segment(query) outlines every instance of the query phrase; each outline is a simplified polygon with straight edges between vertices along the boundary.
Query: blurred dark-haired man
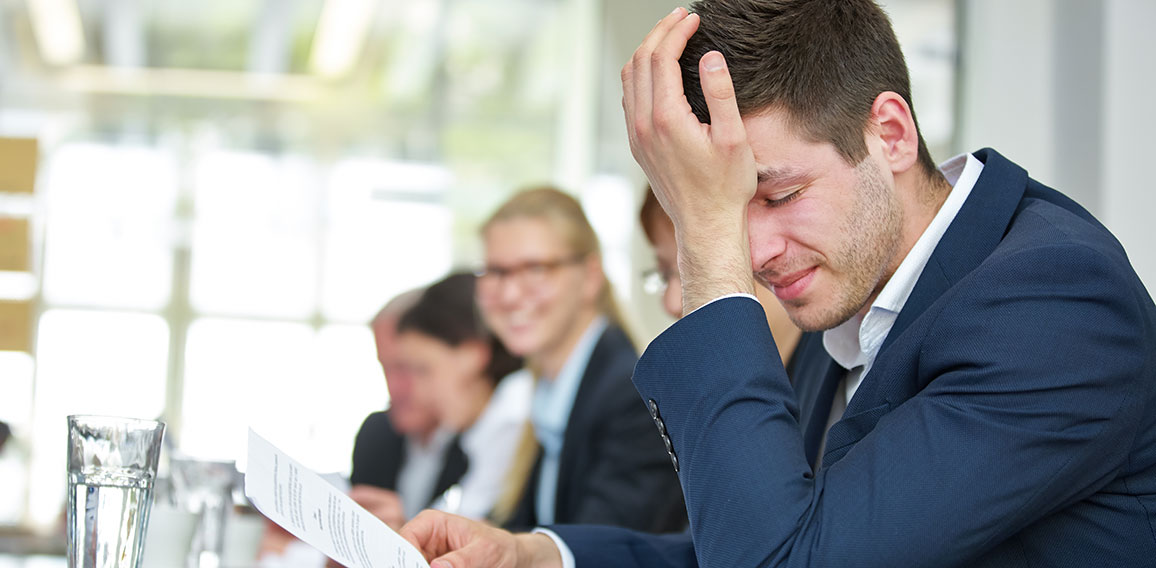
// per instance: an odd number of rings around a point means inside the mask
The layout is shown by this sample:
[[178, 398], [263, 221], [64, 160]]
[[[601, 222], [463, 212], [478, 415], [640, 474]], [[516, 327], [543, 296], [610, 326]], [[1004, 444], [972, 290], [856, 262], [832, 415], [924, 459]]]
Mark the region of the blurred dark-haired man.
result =
[[397, 341], [398, 325], [404, 313], [417, 303], [422, 290], [415, 290], [398, 296], [385, 305], [370, 323], [375, 339], [377, 354], [385, 376], [391, 404], [388, 410], [373, 413], [366, 418], [356, 437], [350, 481], [352, 498], [376, 516], [396, 528], [427, 506], [463, 476], [468, 466], [466, 458], [452, 431], [440, 427], [436, 412], [428, 402], [415, 395], [413, 372], [403, 364]]

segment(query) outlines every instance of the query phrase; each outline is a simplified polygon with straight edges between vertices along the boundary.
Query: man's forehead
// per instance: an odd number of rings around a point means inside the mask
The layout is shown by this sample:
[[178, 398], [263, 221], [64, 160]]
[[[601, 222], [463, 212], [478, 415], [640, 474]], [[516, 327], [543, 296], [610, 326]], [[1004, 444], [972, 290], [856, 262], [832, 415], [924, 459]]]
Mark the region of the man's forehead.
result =
[[844, 164], [838, 149], [830, 141], [814, 140], [804, 134], [782, 109], [771, 109], [744, 116], [743, 122], [756, 164], [758, 183], [785, 186], [806, 182], [819, 175]]
[[784, 167], [783, 158], [813, 143], [785, 110], [774, 108], [769, 108], [756, 113], [743, 114], [742, 120], [748, 141], [760, 166], [774, 166], [780, 168]]

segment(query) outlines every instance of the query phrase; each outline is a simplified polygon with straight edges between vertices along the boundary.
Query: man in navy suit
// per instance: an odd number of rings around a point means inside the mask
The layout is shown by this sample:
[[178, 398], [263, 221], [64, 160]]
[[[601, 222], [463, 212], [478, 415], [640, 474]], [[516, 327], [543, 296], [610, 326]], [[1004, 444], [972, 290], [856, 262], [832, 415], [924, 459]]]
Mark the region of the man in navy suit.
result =
[[[516, 536], [440, 515], [420, 516], [402, 532], [440, 566], [1026, 566], [1141, 566], [1156, 563], [1156, 308], [1116, 239], [1085, 210], [989, 148], [934, 166], [916, 127], [904, 61], [885, 14], [870, 0], [705, 0], [661, 20], [623, 70], [624, 106], [632, 150], [677, 228], [684, 317], [648, 346], [633, 377], [668, 448], [684, 492], [691, 526], [689, 535], [654, 537], [595, 527], [551, 527], [552, 531]], [[823, 378], [791, 389], [752, 291], [752, 279], [771, 289], [802, 329], [824, 331], [823, 346], [837, 363]]]

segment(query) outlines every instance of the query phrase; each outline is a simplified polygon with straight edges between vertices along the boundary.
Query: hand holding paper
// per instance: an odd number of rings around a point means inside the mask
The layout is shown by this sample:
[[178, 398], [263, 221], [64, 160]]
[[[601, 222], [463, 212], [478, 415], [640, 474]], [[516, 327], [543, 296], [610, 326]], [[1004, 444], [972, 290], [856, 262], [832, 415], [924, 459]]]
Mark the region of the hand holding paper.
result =
[[429, 568], [429, 564], [416, 548], [342, 492], [250, 430], [248, 445], [248, 463], [245, 478], [245, 494], [259, 511], [299, 539], [314, 547], [335, 561], [351, 568]]
[[434, 510], [425, 510], [403, 527], [401, 533], [410, 541], [416, 543], [429, 558], [433, 559], [432, 568], [562, 568], [563, 564], [561, 554], [551, 538], [542, 533], [516, 534], [467, 518]]

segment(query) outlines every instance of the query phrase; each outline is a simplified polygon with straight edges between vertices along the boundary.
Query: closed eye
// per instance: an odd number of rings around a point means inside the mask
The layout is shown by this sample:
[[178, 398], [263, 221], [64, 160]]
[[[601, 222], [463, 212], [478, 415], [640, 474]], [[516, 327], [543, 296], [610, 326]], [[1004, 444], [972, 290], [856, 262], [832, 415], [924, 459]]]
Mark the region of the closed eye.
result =
[[764, 203], [769, 207], [780, 207], [792, 201], [798, 197], [803, 193], [803, 188], [793, 191], [782, 197], [775, 199], [765, 198]]

